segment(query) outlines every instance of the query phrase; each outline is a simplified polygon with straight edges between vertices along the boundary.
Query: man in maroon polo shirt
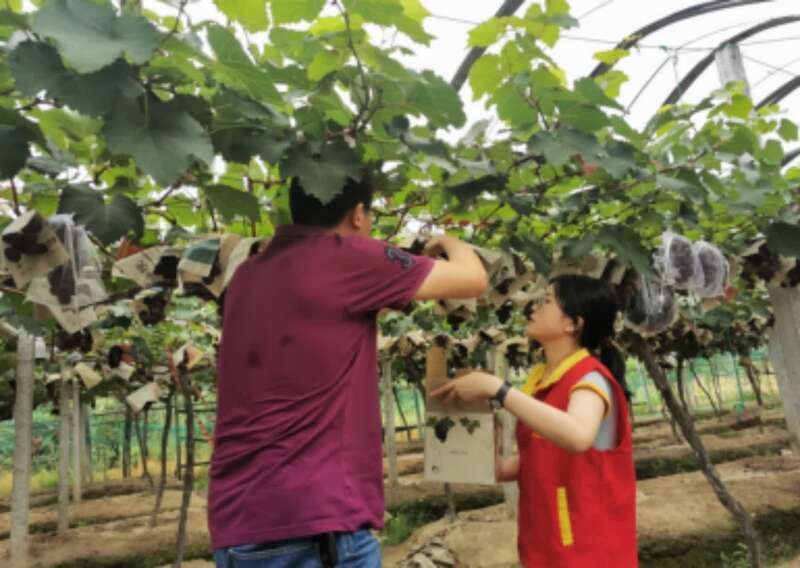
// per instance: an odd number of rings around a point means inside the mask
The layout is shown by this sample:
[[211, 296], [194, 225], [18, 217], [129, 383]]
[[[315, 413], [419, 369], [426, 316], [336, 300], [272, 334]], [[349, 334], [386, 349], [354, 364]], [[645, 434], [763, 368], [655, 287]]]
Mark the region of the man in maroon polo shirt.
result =
[[[345, 566], [355, 568], [380, 566], [380, 548], [368, 529], [382, 529], [384, 516], [381, 420], [377, 368], [377, 313], [384, 308], [401, 309], [413, 300], [478, 297], [487, 287], [487, 276], [480, 261], [469, 246], [452, 237], [437, 237], [428, 244], [425, 257], [414, 256], [370, 237], [372, 190], [370, 182], [348, 180], [343, 192], [327, 205], [304, 192], [298, 180], [293, 181], [289, 195], [294, 224], [280, 227], [266, 249], [239, 267], [226, 293], [219, 367], [217, 418], [209, 488], [209, 526], [218, 568]], [[432, 260], [443, 251], [449, 260]]]

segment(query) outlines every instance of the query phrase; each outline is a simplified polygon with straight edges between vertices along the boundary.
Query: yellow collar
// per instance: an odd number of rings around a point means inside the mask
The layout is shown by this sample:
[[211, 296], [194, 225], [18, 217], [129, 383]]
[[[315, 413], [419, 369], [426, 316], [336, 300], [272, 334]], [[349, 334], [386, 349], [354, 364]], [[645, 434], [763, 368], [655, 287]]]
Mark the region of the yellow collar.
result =
[[565, 359], [559, 365], [551, 374], [545, 376], [546, 366], [545, 364], [538, 365], [532, 369], [525, 384], [521, 390], [526, 394], [531, 396], [555, 384], [576, 364], [590, 355], [589, 351], [585, 349], [581, 349]]

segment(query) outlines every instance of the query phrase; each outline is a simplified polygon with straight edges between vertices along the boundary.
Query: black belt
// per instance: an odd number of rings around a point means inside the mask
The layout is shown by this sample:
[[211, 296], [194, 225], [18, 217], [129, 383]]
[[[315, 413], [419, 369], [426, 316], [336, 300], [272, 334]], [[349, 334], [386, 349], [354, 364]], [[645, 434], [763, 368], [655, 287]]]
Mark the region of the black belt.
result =
[[336, 537], [337, 533], [330, 532], [317, 535], [312, 538], [316, 541], [320, 558], [323, 568], [334, 568], [338, 563], [338, 550]]

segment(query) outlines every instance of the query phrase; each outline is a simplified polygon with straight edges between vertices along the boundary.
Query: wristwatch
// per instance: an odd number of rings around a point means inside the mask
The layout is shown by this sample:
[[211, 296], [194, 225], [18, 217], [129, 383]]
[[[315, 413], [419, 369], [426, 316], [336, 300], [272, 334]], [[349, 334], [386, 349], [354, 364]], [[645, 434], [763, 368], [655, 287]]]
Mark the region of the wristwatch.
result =
[[503, 383], [494, 396], [489, 399], [490, 403], [494, 409], [500, 409], [504, 407], [504, 402], [507, 396], [513, 385], [508, 381], [504, 381]]

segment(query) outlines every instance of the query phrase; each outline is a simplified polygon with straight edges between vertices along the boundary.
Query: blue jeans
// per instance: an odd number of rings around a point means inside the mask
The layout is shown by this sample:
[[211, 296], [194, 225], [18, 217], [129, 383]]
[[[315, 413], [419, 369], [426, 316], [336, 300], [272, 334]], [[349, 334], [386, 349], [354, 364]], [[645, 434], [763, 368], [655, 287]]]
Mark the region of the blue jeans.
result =
[[[318, 568], [322, 567], [317, 541], [313, 539], [299, 539], [284, 542], [263, 544], [249, 544], [214, 550], [216, 568]], [[336, 535], [338, 558], [337, 568], [381, 568], [380, 544], [367, 529], [351, 533], [343, 533]]]

